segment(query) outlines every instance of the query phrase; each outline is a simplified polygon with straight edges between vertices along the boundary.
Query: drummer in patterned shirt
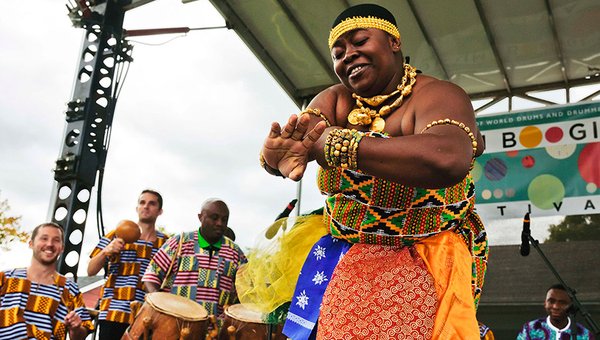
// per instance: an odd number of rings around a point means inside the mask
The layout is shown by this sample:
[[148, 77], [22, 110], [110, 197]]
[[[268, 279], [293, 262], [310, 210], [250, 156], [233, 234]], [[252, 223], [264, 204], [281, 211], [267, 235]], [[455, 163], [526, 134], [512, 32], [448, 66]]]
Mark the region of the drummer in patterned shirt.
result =
[[161, 195], [153, 190], [143, 190], [139, 197], [136, 209], [138, 216], [138, 224], [141, 229], [141, 237], [133, 243], [125, 243], [122, 238], [117, 237], [114, 230], [102, 237], [96, 247], [90, 255], [91, 259], [88, 266], [88, 275], [95, 275], [108, 263], [108, 276], [101, 293], [100, 312], [98, 317], [99, 333], [99, 340], [120, 339], [127, 328], [133, 321], [138, 309], [144, 301], [145, 293], [141, 278], [152, 257], [169, 237], [155, 229], [155, 224], [157, 219], [162, 213], [163, 200]]
[[172, 237], [165, 244], [156, 254], [145, 273], [143, 279], [148, 292], [152, 292], [161, 290], [188, 298], [202, 305], [207, 311], [209, 315], [222, 316], [224, 305], [231, 305], [238, 302], [235, 286], [235, 278], [239, 266], [247, 261], [242, 249], [225, 235], [229, 216], [229, 209], [223, 201], [218, 199], [209, 199], [203, 203], [201, 211], [198, 215], [201, 225], [199, 229]]
[[11, 269], [0, 273], [0, 339], [34, 339], [61, 340], [65, 339], [67, 332], [72, 340], [84, 339], [94, 327], [89, 314], [87, 311], [77, 284], [56, 271], [56, 262], [58, 257], [64, 249], [64, 232], [62, 227], [53, 223], [45, 223], [34, 228], [29, 245], [33, 252], [30, 266], [26, 268]]

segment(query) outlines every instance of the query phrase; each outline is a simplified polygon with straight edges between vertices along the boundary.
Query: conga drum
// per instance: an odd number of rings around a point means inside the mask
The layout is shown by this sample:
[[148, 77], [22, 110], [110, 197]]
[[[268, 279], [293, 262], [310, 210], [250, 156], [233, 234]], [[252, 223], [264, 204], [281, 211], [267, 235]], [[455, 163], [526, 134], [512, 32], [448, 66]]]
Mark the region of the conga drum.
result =
[[285, 340], [288, 338], [282, 334], [283, 324], [270, 324], [266, 323], [266, 314], [252, 309], [248, 305], [240, 304], [236, 304], [227, 307], [224, 312], [225, 319], [219, 333], [219, 340], [265, 340], [269, 339], [278, 340]]
[[136, 317], [133, 323], [123, 335], [122, 340], [138, 339], [173, 340], [196, 339], [205, 339], [208, 325], [208, 313], [201, 305], [189, 299], [176, 295], [164, 292], [153, 292], [146, 295], [144, 303]]

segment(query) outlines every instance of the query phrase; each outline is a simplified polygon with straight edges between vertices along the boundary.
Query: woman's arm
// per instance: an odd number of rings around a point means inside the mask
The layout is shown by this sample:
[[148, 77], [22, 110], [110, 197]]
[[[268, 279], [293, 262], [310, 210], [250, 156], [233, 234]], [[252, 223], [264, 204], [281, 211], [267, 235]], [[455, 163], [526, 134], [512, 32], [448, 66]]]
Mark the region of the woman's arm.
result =
[[335, 124], [336, 120], [335, 110], [337, 97], [336, 85], [319, 93], [308, 106], [311, 110], [298, 116], [293, 114], [282, 127], [276, 122], [272, 123], [270, 131], [263, 145], [261, 152], [261, 160], [269, 173], [274, 174], [278, 171], [283, 176], [296, 181], [301, 179], [308, 163], [314, 159], [318, 153], [318, 149], [315, 149], [315, 145], [319, 140], [328, 125]]
[[[469, 171], [473, 157], [483, 152], [483, 141], [477, 129], [471, 103], [464, 91], [454, 84], [437, 80], [429, 82], [414, 95], [410, 111], [402, 123], [402, 136], [393, 137], [388, 139], [374, 138], [363, 138], [358, 149], [358, 168], [369, 174], [407, 185], [419, 187], [434, 188], [446, 187], [455, 184], [463, 179]], [[447, 124], [446, 118], [455, 122]]]

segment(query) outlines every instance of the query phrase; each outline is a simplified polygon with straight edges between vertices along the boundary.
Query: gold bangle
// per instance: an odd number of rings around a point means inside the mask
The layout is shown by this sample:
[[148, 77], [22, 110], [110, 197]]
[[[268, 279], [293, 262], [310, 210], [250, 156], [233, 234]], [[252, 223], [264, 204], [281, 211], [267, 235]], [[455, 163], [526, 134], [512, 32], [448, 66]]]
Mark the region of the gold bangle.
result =
[[275, 176], [281, 177], [285, 177], [279, 170], [271, 167], [267, 164], [264, 158], [262, 151], [261, 150], [259, 158], [259, 162], [262, 168], [268, 173]]
[[328, 135], [325, 142], [324, 151], [325, 159], [329, 167], [340, 167], [345, 169], [356, 170], [358, 169], [357, 155], [358, 151], [358, 146], [360, 141], [364, 135], [364, 133], [353, 129], [333, 129]]
[[306, 113], [311, 114], [312, 114], [321, 118], [326, 122], [327, 127], [330, 127], [331, 125], [329, 121], [321, 112], [318, 108], [307, 108], [300, 112], [299, 116], [301, 116]]
[[420, 133], [424, 132], [430, 128], [437, 125], [453, 125], [458, 127], [462, 129], [468, 136], [471, 140], [472, 149], [473, 151], [472, 155], [471, 168], [473, 167], [477, 150], [478, 143], [476, 138], [470, 128], [463, 123], [452, 119], [447, 118], [445, 119], [435, 120], [430, 123], [426, 125], [426, 127], [422, 129]]
[[331, 141], [333, 137], [332, 130], [332, 132], [329, 133], [326, 138], [324, 148], [324, 154], [326, 163], [330, 166], [333, 166], [333, 160], [332, 160], [330, 155], [331, 155], [330, 151], [331, 145]]

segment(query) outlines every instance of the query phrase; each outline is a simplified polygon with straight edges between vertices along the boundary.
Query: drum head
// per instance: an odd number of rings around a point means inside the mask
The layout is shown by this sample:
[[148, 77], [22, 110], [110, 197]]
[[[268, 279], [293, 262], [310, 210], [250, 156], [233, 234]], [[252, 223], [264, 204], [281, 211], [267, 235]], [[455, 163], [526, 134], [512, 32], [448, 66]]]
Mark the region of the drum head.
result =
[[236, 304], [228, 306], [226, 310], [225, 309], [225, 314], [234, 319], [246, 322], [264, 324], [263, 317], [264, 313], [254, 309], [251, 304]]
[[186, 320], [187, 321], [199, 321], [207, 319], [208, 314], [204, 307], [192, 300], [176, 295], [164, 292], [153, 292], [146, 295], [145, 299], [148, 304], [156, 310], [165, 314]]

